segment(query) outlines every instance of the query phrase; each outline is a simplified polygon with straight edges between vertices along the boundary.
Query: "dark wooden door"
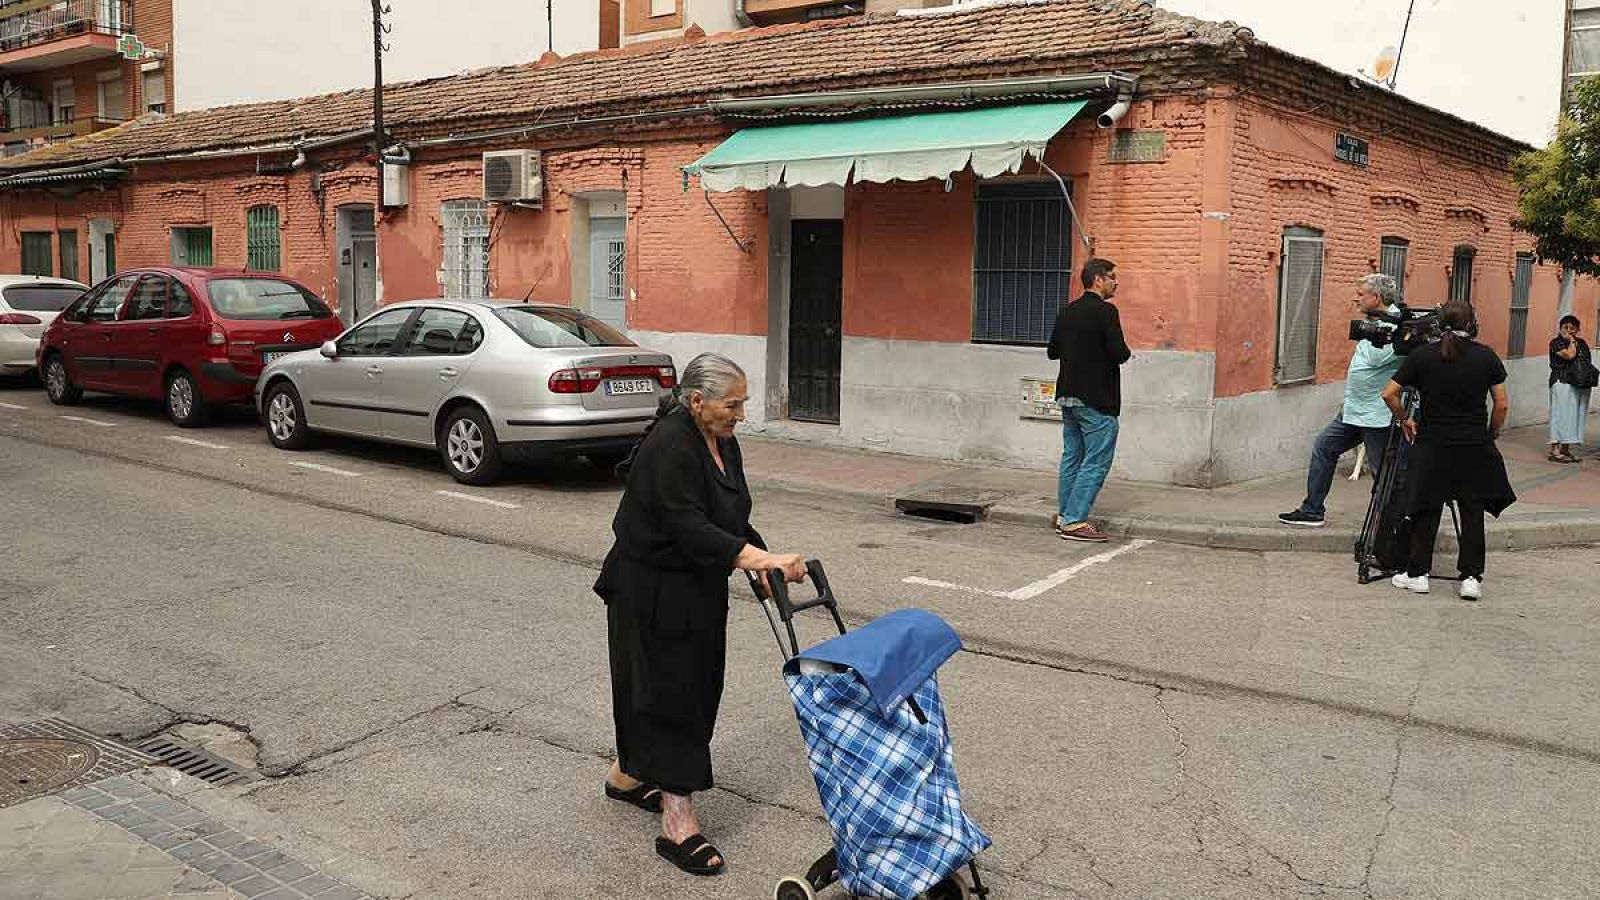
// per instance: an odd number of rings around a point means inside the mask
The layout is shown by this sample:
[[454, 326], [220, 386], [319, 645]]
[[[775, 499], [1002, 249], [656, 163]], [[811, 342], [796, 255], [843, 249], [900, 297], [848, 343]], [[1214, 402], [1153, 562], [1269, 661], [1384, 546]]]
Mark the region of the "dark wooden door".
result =
[[789, 400], [790, 418], [838, 424], [840, 404], [843, 228], [842, 220], [796, 220], [792, 222], [789, 346]]

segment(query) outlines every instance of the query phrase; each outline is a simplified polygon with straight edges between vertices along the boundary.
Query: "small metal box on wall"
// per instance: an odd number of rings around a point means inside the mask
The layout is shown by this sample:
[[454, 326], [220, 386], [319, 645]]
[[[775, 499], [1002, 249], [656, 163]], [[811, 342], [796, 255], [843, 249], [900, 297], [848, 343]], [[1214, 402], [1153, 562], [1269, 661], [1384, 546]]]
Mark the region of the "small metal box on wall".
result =
[[1054, 380], [1030, 377], [1020, 378], [1021, 407], [1020, 418], [1060, 422], [1062, 418], [1062, 413], [1056, 401]]

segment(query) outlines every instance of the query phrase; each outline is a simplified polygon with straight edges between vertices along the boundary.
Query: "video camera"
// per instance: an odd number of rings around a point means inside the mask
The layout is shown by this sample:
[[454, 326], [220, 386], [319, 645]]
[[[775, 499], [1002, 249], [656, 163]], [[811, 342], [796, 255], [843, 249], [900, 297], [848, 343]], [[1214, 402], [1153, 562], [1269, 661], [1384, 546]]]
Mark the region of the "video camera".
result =
[[[1418, 347], [1439, 341], [1444, 334], [1440, 318], [1440, 308], [1413, 309], [1399, 303], [1397, 312], [1377, 311], [1367, 314], [1366, 318], [1350, 322], [1349, 337], [1351, 341], [1367, 340], [1376, 347], [1381, 348], [1393, 343], [1396, 355], [1405, 355]], [[1475, 319], [1468, 331], [1475, 336], [1477, 328]]]

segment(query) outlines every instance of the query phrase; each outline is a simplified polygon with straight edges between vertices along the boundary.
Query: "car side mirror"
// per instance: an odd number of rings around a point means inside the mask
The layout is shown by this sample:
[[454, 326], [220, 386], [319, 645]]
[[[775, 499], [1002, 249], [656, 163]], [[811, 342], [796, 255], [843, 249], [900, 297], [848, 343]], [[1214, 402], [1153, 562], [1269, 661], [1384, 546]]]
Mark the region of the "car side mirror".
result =
[[320, 352], [323, 357], [330, 359], [335, 359], [338, 355], [338, 347], [336, 342], [330, 340], [323, 343], [320, 348]]

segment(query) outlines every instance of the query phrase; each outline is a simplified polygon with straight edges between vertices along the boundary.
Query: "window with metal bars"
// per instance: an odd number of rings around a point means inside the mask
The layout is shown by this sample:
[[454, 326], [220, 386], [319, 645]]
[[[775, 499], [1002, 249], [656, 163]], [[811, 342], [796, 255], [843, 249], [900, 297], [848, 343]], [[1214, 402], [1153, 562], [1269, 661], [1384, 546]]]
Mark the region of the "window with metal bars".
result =
[[1535, 261], [1532, 254], [1520, 253], [1516, 255], [1510, 306], [1508, 347], [1507, 358], [1520, 358], [1525, 355], [1531, 292]]
[[1276, 382], [1281, 385], [1311, 381], [1315, 378], [1317, 348], [1320, 320], [1325, 243], [1321, 230], [1290, 226], [1284, 231], [1278, 309]]
[[607, 272], [606, 299], [616, 301], [625, 301], [625, 278], [626, 244], [624, 239], [615, 239], [607, 241]]
[[489, 295], [490, 216], [488, 203], [481, 200], [452, 200], [443, 203], [441, 209], [444, 238], [443, 252], [446, 298], [483, 298]]
[[201, 227], [173, 227], [172, 232], [172, 240], [171, 244], [173, 264], [179, 266], [209, 267], [213, 265], [212, 227], [208, 226]]
[[1401, 237], [1385, 236], [1380, 243], [1379, 273], [1391, 276], [1395, 280], [1398, 297], [1403, 300], [1405, 295], [1405, 279], [1409, 250], [1409, 241]]
[[45, 231], [41, 232], [21, 232], [21, 274], [30, 275], [49, 276], [53, 275], [52, 245], [52, 232]]
[[1448, 297], [1452, 300], [1459, 300], [1471, 304], [1472, 298], [1473, 265], [1475, 261], [1476, 249], [1466, 245], [1462, 245], [1455, 248], [1453, 255]]
[[281, 267], [279, 209], [272, 205], [258, 205], [247, 210], [247, 268], [256, 271], [278, 271]]
[[978, 189], [974, 257], [973, 342], [1043, 345], [1048, 342], [1059, 306], [1071, 294], [1071, 227], [1067, 203], [1057, 182], [1001, 182], [981, 184]]

